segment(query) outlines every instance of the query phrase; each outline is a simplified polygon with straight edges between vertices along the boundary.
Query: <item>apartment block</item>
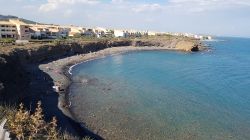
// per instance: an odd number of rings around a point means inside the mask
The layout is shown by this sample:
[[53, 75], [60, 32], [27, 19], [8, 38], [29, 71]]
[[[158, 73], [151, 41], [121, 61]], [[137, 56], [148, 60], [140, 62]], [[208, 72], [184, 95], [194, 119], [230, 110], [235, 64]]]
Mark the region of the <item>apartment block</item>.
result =
[[31, 39], [30, 28], [29, 30], [30, 26], [29, 25], [23, 22], [18, 19], [12, 19], [8, 20], [13, 24], [16, 25], [17, 31], [17, 39], [20, 40], [29, 40]]
[[12, 38], [16, 39], [17, 37], [17, 30], [16, 25], [11, 23], [8, 21], [0, 21], [0, 38]]

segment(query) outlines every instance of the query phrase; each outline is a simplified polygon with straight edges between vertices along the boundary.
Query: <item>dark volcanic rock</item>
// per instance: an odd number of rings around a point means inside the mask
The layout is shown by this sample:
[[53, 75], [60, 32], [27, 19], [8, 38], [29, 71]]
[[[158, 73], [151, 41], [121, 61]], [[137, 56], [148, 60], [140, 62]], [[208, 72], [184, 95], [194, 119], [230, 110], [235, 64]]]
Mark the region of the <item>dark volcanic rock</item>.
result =
[[192, 49], [191, 47], [191, 51], [193, 52], [196, 52], [200, 50], [199, 46], [198, 45], [194, 45]]
[[30, 96], [28, 95], [32, 93], [27, 93], [26, 89], [30, 87], [29, 81], [30, 83], [29, 74], [25, 70], [26, 65], [31, 64], [36, 64], [41, 63], [45, 61], [51, 61], [65, 57], [70, 56], [77, 54], [82, 54], [91, 52], [95, 52], [106, 48], [116, 46], [116, 47], [120, 46], [124, 46], [131, 45], [131, 41], [111, 41], [113, 42], [105, 41], [97, 41], [99, 42], [76, 43], [59, 43], [55, 45], [42, 45], [38, 47], [20, 48], [15, 48], [9, 53], [0, 52], [0, 79], [1, 83], [0, 90], [0, 102], [10, 102], [20, 100], [26, 96]]

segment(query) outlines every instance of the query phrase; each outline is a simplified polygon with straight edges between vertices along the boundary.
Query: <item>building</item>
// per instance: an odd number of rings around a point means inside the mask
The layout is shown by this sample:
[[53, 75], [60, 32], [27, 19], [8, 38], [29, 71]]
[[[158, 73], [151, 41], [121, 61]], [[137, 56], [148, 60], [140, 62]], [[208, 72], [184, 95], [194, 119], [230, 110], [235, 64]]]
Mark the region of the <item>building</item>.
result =
[[125, 31], [121, 30], [114, 30], [114, 36], [117, 37], [126, 37], [126, 35]]
[[0, 21], [0, 38], [11, 38], [16, 39], [17, 37], [17, 29], [15, 24], [11, 23], [8, 21]]
[[93, 29], [89, 28], [88, 30], [87, 28], [85, 32], [84, 30], [83, 36], [91, 37], [95, 37], [96, 35]]
[[156, 34], [156, 32], [150, 31], [148, 31], [147, 35], [150, 36], [155, 36]]
[[58, 38], [59, 37], [65, 38], [69, 36], [71, 29], [69, 28], [63, 27], [59, 27], [58, 30], [59, 30], [58, 34]]
[[48, 30], [47, 28], [41, 25], [39, 25], [35, 24], [37, 25], [32, 25], [30, 28], [31, 38], [34, 39], [43, 39], [47, 38], [47, 34]]
[[23, 22], [18, 19], [9, 19], [9, 20], [12, 24], [16, 25], [17, 33], [17, 39], [20, 40], [29, 40], [31, 39], [30, 28], [29, 30], [30, 26], [29, 25]]
[[56, 25], [44, 25], [37, 24], [33, 25], [30, 25], [30, 31], [32, 40], [33, 39], [49, 39], [64, 38], [68, 36], [70, 31], [70, 28], [60, 27], [62, 26]]
[[100, 27], [97, 27], [93, 29], [94, 32], [97, 38], [98, 36], [98, 38], [101, 37], [113, 37], [113, 30], [108, 29]]
[[105, 35], [106, 29], [99, 27], [95, 27], [97, 28], [93, 28], [93, 32], [94, 32], [97, 38], [102, 37]]
[[65, 29], [69, 29], [69, 33], [68, 36], [72, 37], [78, 35], [83, 35], [83, 34], [86, 30], [86, 28], [76, 26], [70, 25], [72, 26], [61, 26]]

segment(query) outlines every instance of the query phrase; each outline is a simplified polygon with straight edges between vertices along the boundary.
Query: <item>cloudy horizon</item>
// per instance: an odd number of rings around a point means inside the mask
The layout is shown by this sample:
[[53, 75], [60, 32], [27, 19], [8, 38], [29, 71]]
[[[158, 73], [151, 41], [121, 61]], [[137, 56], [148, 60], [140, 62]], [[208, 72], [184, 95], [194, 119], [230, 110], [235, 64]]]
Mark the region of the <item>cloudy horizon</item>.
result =
[[250, 0], [169, 0], [157, 0], [153, 1], [147, 0], [139, 0], [135, 1], [131, 0], [38, 0], [7, 0], [9, 1], [0, 0], [0, 14], [5, 15], [12, 15], [31, 20], [43, 23], [63, 24], [68, 24], [91, 27], [100, 26], [100, 27], [130, 29], [147, 30], [169, 32], [186, 32], [198, 34], [206, 34], [222, 36], [229, 36], [250, 37]]

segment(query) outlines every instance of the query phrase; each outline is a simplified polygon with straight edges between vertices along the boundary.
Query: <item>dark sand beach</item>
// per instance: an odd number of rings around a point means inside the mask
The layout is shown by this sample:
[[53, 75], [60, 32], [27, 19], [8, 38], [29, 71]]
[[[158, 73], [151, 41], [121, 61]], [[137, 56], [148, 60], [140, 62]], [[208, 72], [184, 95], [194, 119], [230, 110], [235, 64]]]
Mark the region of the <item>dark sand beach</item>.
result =
[[[49, 114], [49, 116], [56, 114], [56, 116], [61, 116], [61, 118], [58, 118], [59, 122], [59, 126], [64, 130], [69, 132], [75, 135], [83, 136], [87, 135], [96, 139], [102, 139], [101, 137], [92, 133], [84, 127], [85, 126], [77, 121], [74, 116], [74, 112], [71, 112], [70, 107], [71, 109], [71, 103], [68, 99], [68, 88], [71, 82], [70, 77], [70, 71], [73, 66], [79, 63], [82, 63], [90, 60], [102, 58], [109, 55], [113, 55], [123, 53], [134, 51], [167, 50], [177, 50], [179, 49], [164, 47], [134, 47], [117, 47], [109, 48], [95, 52], [84, 54], [77, 55], [61, 59], [47, 63], [41, 64], [38, 67], [41, 72], [47, 74], [47, 78], [41, 76], [41, 79], [45, 80], [49, 89], [57, 90], [54, 88], [58, 88], [57, 95], [51, 95], [48, 91], [48, 94], [42, 96], [40, 100], [44, 100], [45, 112]], [[37, 87], [43, 88], [41, 80], [34, 79], [38, 85], [34, 86], [34, 90], [38, 91]], [[38, 72], [33, 71], [35, 67], [29, 66], [30, 69], [27, 71], [32, 71], [39, 75]]]

